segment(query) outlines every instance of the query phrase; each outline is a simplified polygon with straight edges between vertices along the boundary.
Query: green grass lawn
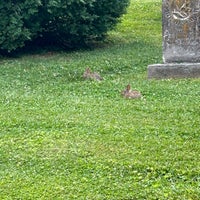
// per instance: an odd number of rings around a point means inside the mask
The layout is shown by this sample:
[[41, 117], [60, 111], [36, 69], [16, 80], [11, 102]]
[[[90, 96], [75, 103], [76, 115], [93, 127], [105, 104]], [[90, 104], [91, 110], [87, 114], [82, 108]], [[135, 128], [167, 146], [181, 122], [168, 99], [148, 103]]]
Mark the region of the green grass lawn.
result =
[[[48, 200], [62, 199], [77, 200], [164, 200], [200, 200], [200, 79], [159, 80], [147, 80], [147, 64], [162, 63], [161, 12], [161, 0], [132, 0], [128, 12], [114, 31], [110, 32], [106, 42], [91, 50], [83, 50], [71, 52], [57, 52], [34, 54], [24, 54], [16, 58], [7, 58], [1, 57], [0, 62], [0, 184], [0, 199], [33, 200], [37, 199]], [[143, 94], [143, 99], [128, 100], [121, 97], [120, 93], [128, 83]], [[87, 66], [103, 75], [104, 80], [100, 82], [83, 80], [82, 75]]]

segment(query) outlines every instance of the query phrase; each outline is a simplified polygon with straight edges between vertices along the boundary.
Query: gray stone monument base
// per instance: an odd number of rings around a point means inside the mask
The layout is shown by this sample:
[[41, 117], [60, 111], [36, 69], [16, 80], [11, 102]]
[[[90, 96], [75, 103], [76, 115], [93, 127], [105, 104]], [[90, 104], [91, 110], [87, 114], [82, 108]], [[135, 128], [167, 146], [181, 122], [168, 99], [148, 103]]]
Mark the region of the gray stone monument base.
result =
[[166, 63], [162, 64], [157, 64], [149, 65], [148, 68], [148, 78], [151, 79], [158, 79], [177, 78], [200, 78], [200, 63]]

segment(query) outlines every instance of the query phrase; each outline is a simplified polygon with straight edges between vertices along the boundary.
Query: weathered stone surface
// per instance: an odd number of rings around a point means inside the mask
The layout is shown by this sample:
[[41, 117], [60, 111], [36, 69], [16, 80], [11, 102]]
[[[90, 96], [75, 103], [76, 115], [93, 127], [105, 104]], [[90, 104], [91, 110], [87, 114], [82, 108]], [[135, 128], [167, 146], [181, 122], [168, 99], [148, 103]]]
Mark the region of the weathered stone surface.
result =
[[163, 0], [162, 8], [163, 24], [163, 62], [200, 62], [200, 0]]
[[159, 64], [149, 65], [148, 68], [148, 78], [150, 79], [155, 78], [155, 79], [174, 78], [200, 78], [200, 63], [166, 63], [164, 64]]
[[200, 0], [162, 0], [162, 13], [163, 35], [163, 60], [164, 64], [156, 64], [148, 66], [148, 78], [200, 78]]

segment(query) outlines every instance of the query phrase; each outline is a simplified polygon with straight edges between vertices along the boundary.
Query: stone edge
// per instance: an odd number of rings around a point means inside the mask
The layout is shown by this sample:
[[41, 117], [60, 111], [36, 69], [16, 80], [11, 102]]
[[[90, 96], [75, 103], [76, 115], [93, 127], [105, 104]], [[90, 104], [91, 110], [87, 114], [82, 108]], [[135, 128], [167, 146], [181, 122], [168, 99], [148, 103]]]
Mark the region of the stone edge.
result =
[[163, 64], [156, 64], [148, 65], [147, 75], [148, 79], [159, 79], [178, 78], [200, 78], [200, 63], [165, 63]]

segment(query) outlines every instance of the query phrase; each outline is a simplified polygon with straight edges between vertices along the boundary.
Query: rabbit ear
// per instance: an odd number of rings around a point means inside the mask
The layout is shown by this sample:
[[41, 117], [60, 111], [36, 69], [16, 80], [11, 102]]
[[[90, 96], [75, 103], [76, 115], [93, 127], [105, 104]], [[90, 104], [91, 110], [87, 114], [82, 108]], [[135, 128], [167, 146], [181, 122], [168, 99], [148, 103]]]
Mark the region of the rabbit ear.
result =
[[127, 91], [130, 91], [131, 87], [129, 83], [126, 88]]
[[91, 71], [89, 67], [87, 67], [86, 70], [87, 73], [90, 73]]

